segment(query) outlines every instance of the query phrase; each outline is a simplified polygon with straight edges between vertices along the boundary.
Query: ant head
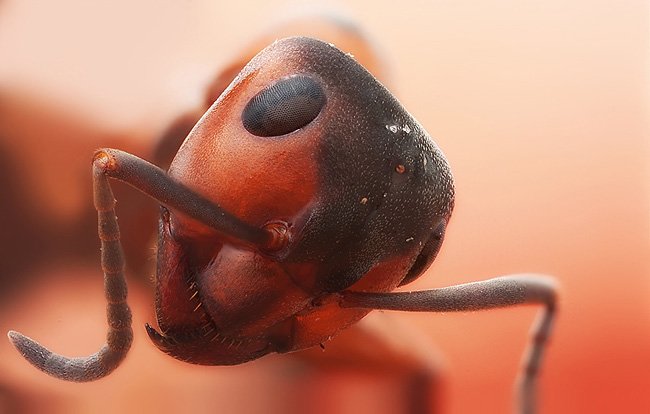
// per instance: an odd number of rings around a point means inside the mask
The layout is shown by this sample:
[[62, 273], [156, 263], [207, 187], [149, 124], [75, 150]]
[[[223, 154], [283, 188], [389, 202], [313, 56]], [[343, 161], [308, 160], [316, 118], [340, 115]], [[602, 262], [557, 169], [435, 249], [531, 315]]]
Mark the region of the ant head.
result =
[[[289, 229], [291, 242], [277, 257], [294, 260], [327, 260], [341, 264], [339, 269], [322, 269], [334, 280], [313, 282], [329, 290], [341, 289], [354, 283], [377, 261], [399, 253], [405, 246], [423, 244], [440, 221], [447, 221], [453, 207], [453, 182], [446, 160], [439, 149], [419, 124], [381, 84], [351, 57], [329, 44], [307, 38], [288, 38], [276, 42], [259, 53], [243, 70], [204, 116], [181, 147], [170, 168], [170, 175], [246, 222], [261, 227], [273, 222], [285, 222]], [[178, 218], [178, 234], [206, 235], [210, 228]]]
[[[446, 159], [431, 138], [390, 93], [354, 59], [329, 44], [307, 38], [290, 38], [277, 41], [257, 55], [241, 72], [189, 134], [170, 166], [170, 176], [251, 226], [280, 230], [285, 241], [272, 249], [249, 249], [206, 225], [172, 210], [162, 221], [158, 271], [158, 320], [164, 332], [174, 332], [175, 337], [197, 337], [196, 332], [180, 331], [175, 326], [199, 326], [207, 319], [225, 338], [264, 337], [236, 357], [185, 351], [152, 335], [161, 348], [182, 359], [204, 362], [233, 363], [273, 350], [295, 348], [296, 344], [274, 344], [268, 332], [290, 329], [279, 324], [302, 311], [312, 298], [354, 287], [389, 290], [422, 274], [436, 255], [453, 207], [453, 181]], [[189, 304], [186, 314], [178, 310], [180, 298], [172, 298], [175, 289], [186, 289], [183, 295], [202, 298], [199, 305], [207, 313], [199, 317]], [[283, 297], [282, 310], [275, 306], [270, 297]], [[191, 283], [180, 282], [177, 273], [186, 273]], [[337, 321], [336, 331], [351, 322]], [[321, 337], [309, 334], [312, 342]], [[324, 327], [321, 334], [332, 334]], [[200, 349], [192, 342], [189, 349]]]

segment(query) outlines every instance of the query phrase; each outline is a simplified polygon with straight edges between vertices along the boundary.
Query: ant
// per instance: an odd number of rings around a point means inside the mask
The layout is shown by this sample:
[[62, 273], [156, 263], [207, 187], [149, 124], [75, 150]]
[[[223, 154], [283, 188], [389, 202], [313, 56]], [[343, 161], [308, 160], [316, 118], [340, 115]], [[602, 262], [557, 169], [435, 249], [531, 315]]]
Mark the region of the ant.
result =
[[92, 160], [94, 203], [98, 216], [109, 328], [105, 345], [90, 357], [68, 358], [52, 352], [16, 331], [8, 332], [11, 342], [30, 363], [52, 376], [71, 381], [92, 381], [110, 374], [128, 353], [133, 337], [121, 245], [110, 178], [125, 182], [160, 202], [155, 303], [159, 331], [147, 324], [146, 331], [155, 345], [170, 356], [190, 363], [210, 365], [237, 365], [273, 352], [284, 353], [319, 346], [375, 309], [427, 312], [471, 311], [525, 304], [542, 304], [545, 308], [535, 329], [518, 388], [519, 411], [534, 413], [536, 380], [556, 308], [556, 288], [551, 278], [526, 273], [419, 292], [392, 292], [414, 280], [430, 266], [439, 251], [454, 205], [454, 186], [450, 168], [441, 150], [387, 89], [351, 57], [327, 43], [301, 36], [279, 40], [262, 51], [244, 68], [192, 130], [166, 172], [136, 156], [114, 149], [99, 149]]

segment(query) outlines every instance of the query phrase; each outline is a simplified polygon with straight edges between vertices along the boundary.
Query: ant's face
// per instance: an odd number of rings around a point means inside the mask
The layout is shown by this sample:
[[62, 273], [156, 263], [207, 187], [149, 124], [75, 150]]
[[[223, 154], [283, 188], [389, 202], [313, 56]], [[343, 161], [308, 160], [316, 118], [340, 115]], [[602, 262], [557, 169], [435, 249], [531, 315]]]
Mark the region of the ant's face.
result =
[[[295, 317], [313, 312], [313, 298], [355, 286], [384, 291], [392, 290], [408, 276], [409, 282], [421, 274], [435, 257], [453, 206], [453, 181], [445, 158], [430, 137], [389, 92], [356, 61], [332, 46], [306, 37], [280, 40], [261, 52], [244, 69], [200, 121], [182, 145], [169, 170], [170, 176], [250, 225], [260, 227], [276, 222], [283, 223], [289, 233], [289, 243], [280, 251], [267, 255], [239, 246], [226, 236], [172, 209], [161, 225], [158, 276], [158, 319], [164, 334], [174, 339], [178, 346], [153, 335], [160, 347], [182, 359], [192, 359], [185, 347], [196, 353], [198, 339], [215, 342], [214, 335], [228, 338], [227, 342], [251, 344], [249, 350], [235, 352], [236, 345], [195, 358], [197, 362], [227, 363], [253, 357], [267, 352], [289, 350], [313, 345], [365, 313], [341, 311], [335, 322], [324, 327], [300, 325]], [[279, 344], [277, 337], [286, 338], [286, 330], [295, 332]]]

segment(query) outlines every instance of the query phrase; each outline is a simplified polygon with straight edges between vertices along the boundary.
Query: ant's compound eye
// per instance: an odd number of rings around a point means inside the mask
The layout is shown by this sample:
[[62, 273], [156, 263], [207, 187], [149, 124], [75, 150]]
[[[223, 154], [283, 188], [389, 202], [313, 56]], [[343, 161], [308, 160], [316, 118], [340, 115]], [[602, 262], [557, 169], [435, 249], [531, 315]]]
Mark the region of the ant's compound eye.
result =
[[307, 125], [316, 118], [326, 103], [325, 93], [320, 85], [312, 78], [302, 75], [296, 75], [281, 80], [261, 91], [250, 100], [244, 109], [242, 115], [243, 126], [252, 134], [257, 136], [268, 137], [284, 135], [299, 129]]

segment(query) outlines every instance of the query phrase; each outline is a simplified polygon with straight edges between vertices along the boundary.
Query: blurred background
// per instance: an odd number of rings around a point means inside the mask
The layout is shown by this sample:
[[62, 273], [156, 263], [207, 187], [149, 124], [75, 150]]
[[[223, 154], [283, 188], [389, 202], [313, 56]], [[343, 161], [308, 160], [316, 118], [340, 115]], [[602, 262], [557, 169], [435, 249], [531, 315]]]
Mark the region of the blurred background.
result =
[[[484, 1], [379, 1], [265, 2], [160, 1], [0, 0], [0, 331], [16, 329], [69, 356], [93, 353], [103, 340], [105, 328], [95, 213], [92, 208], [90, 158], [96, 147], [116, 147], [164, 164], [174, 150], [174, 136], [182, 135], [219, 89], [220, 75], [228, 79], [239, 64], [277, 36], [315, 30], [365, 63], [395, 94], [436, 140], [450, 161], [457, 185], [456, 207], [439, 259], [410, 289], [435, 288], [521, 271], [555, 274], [562, 287], [559, 319], [542, 373], [540, 403], [543, 413], [646, 413], [650, 411], [650, 256], [649, 6], [645, 1]], [[237, 367], [197, 367], [178, 362], [158, 352], [146, 339], [142, 323], [154, 321], [151, 283], [156, 205], [133, 191], [116, 185], [120, 222], [129, 264], [130, 302], [134, 311], [135, 344], [124, 365], [108, 378], [91, 384], [67, 384], [35, 371], [6, 341], [0, 341], [0, 412], [285, 412], [342, 413], [408, 412], [414, 377], [425, 371], [431, 406], [442, 413], [509, 413], [513, 383], [537, 308], [530, 307], [466, 314], [377, 314], [366, 323], [361, 343], [350, 333], [326, 348], [297, 356], [272, 356]], [[288, 26], [321, 14], [338, 16], [332, 25], [349, 29], [351, 21], [365, 33], [360, 43], [331, 29], [330, 20]]]

